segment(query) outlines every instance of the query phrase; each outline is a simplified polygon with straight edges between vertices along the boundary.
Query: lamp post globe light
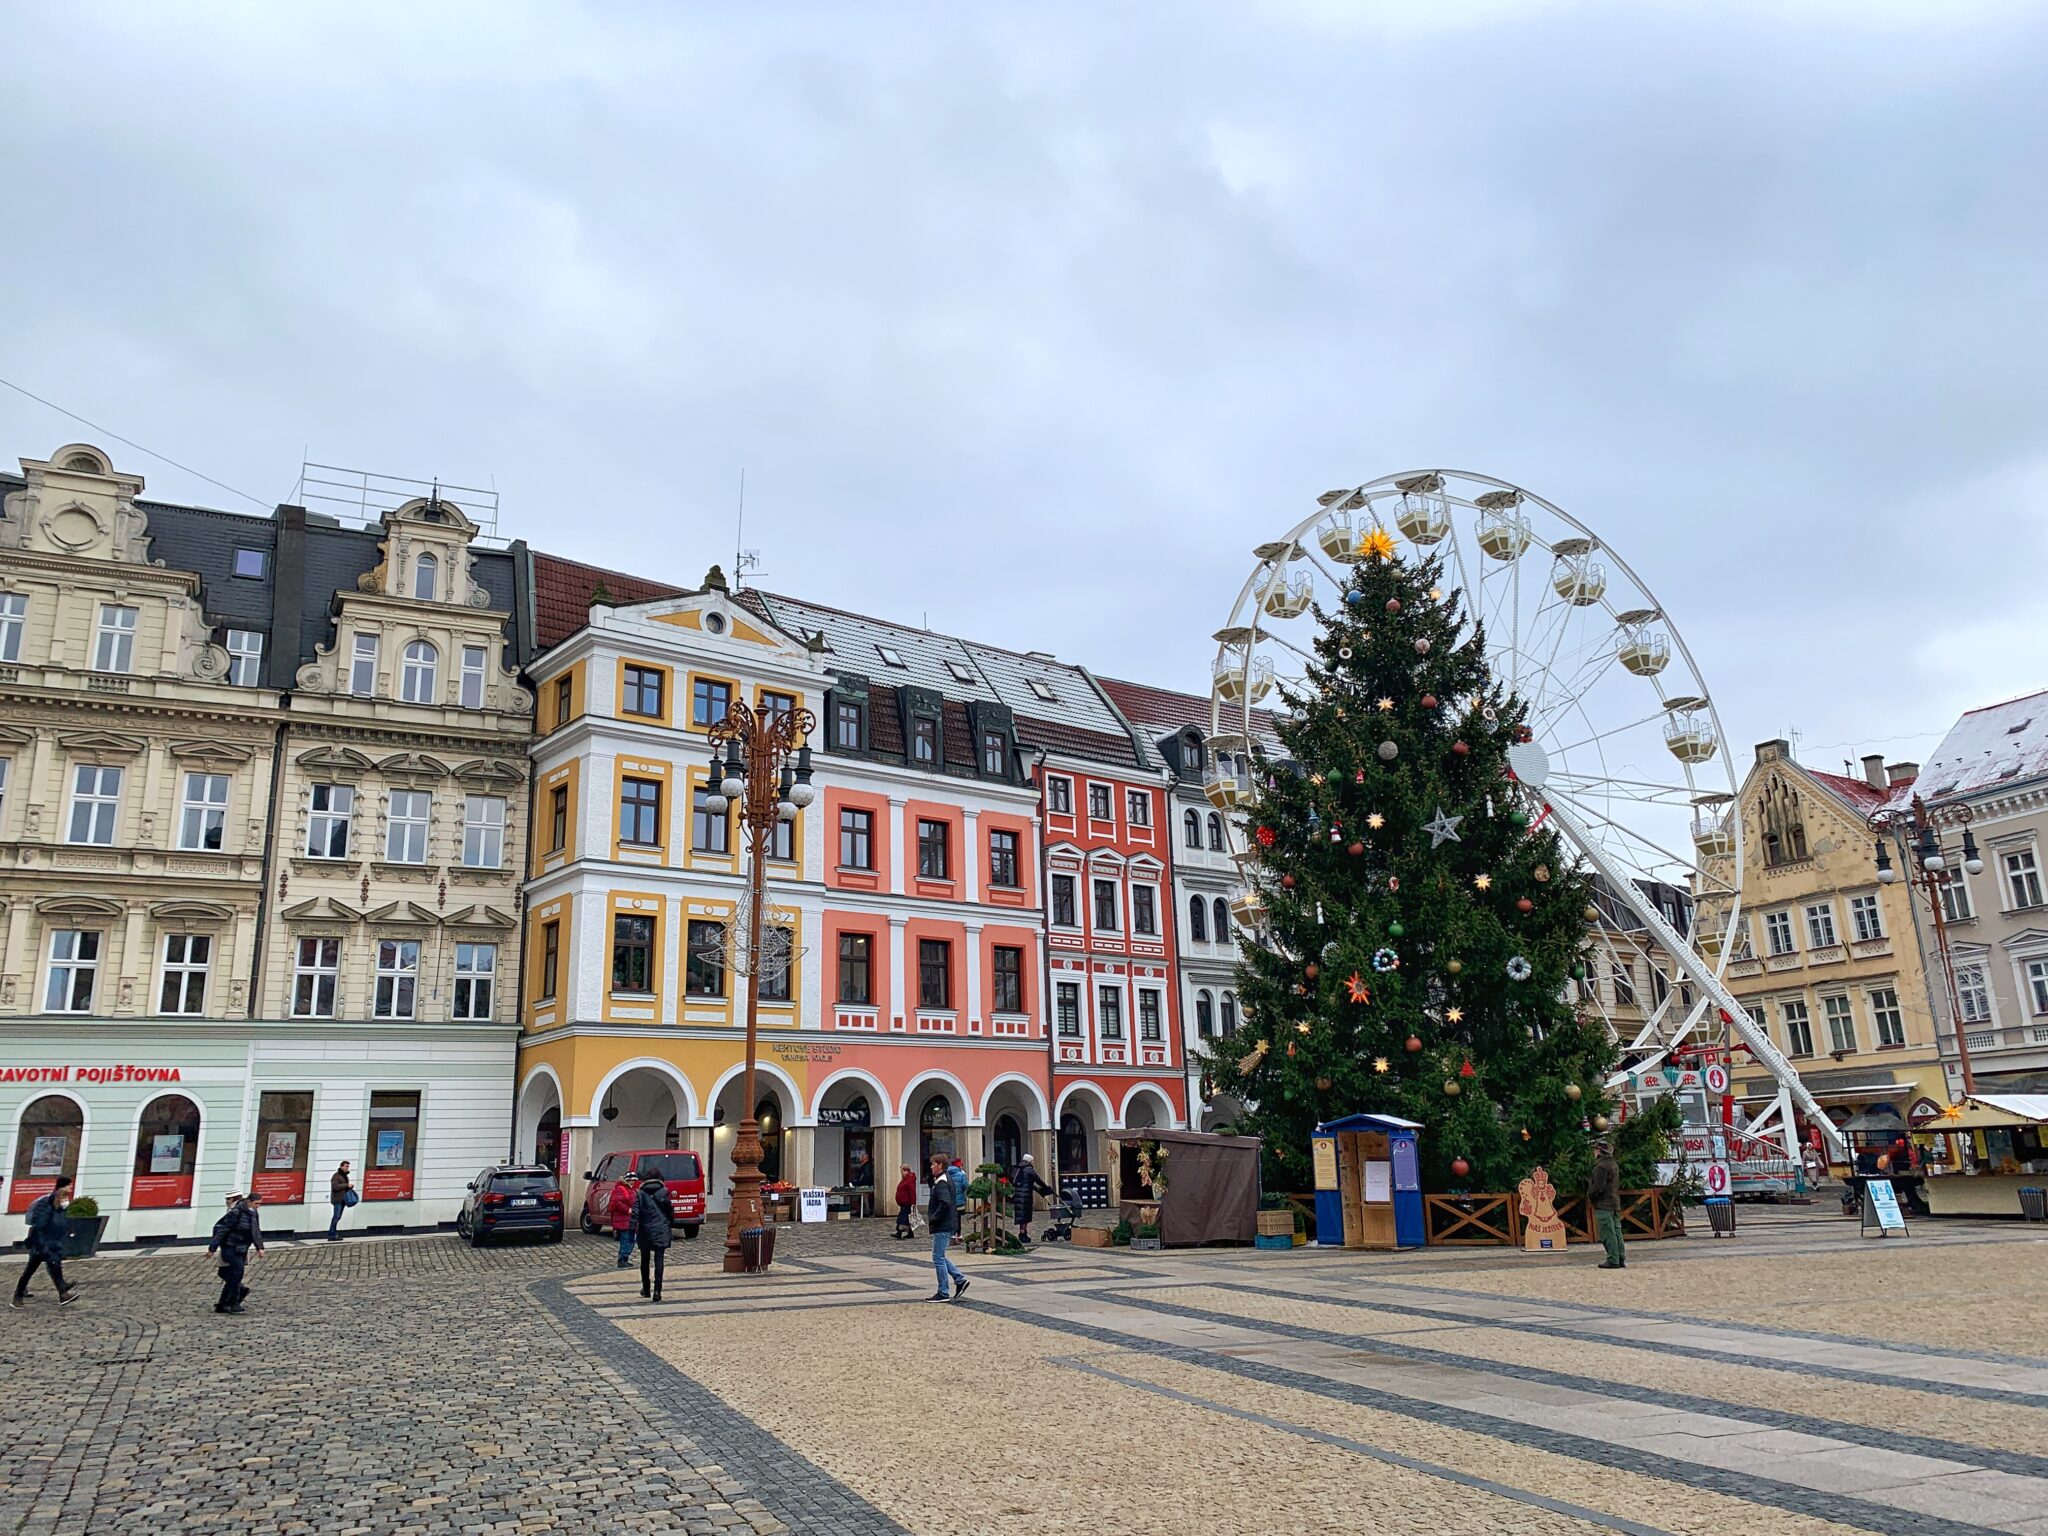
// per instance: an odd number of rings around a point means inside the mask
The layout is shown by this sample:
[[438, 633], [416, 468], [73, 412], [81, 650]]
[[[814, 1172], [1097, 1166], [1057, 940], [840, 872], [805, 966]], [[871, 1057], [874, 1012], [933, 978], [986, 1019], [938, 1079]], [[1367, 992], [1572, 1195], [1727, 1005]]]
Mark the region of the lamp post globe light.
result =
[[[1942, 850], [1932, 815], [1923, 798], [1915, 794], [1909, 806], [1878, 810], [1869, 820], [1876, 837], [1875, 856], [1877, 879], [1888, 886], [1906, 879], [1910, 884], [1918, 883], [1928, 903], [1947, 994], [1964, 1093], [1974, 1095], [1974, 1077], [1960, 1001], [1941, 888], [1951, 862]], [[1981, 873], [1984, 867], [1970, 824], [1972, 817], [1968, 806], [1959, 806], [1946, 815], [1962, 826], [1961, 869], [1970, 876]], [[1897, 844], [1899, 863], [1894, 865], [1886, 835]]]
[[[809, 739], [816, 717], [808, 710], [758, 712], [735, 700], [725, 718], [709, 726], [713, 774], [705, 808], [716, 814], [735, 807], [748, 857], [748, 953], [761, 955], [767, 864], [776, 827], [815, 800]], [[745, 1019], [743, 1110], [733, 1150], [732, 1185], [723, 1269], [731, 1274], [745, 1271], [740, 1233], [763, 1224], [760, 1191], [763, 1148], [755, 1113], [760, 977], [749, 983]]]

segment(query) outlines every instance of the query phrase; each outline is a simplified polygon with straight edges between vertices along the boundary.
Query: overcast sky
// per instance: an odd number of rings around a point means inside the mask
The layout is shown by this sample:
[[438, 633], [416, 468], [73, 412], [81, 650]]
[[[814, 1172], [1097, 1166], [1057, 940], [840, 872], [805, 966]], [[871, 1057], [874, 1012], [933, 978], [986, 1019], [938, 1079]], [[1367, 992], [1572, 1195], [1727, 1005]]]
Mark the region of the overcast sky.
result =
[[[0, 251], [0, 376], [271, 505], [291, 497], [302, 458], [499, 489], [502, 532], [554, 551], [690, 584], [732, 554], [739, 479], [770, 587], [1194, 689], [1256, 545], [1300, 519], [1325, 487], [1441, 463], [1520, 482], [1574, 512], [1646, 578], [1695, 652], [1738, 748], [1795, 727], [1816, 767], [1868, 749], [1923, 758], [1960, 709], [2048, 684], [2047, 10], [2013, 4], [1367, 4], [527, 6], [12, 6], [1, 17], [0, 156], [8, 202]], [[0, 451], [10, 460], [98, 434], [0, 389]], [[230, 492], [106, 442], [161, 497], [245, 508]]]

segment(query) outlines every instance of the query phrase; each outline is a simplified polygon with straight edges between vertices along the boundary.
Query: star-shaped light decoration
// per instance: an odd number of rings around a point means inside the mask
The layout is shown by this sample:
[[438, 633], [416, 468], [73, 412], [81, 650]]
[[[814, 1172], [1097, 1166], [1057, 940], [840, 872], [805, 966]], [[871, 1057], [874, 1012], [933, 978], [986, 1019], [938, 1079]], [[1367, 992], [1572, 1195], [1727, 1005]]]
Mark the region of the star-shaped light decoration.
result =
[[1482, 892], [1490, 889], [1492, 882], [1489, 874], [1482, 873], [1474, 878], [1474, 887]]
[[1384, 528], [1376, 527], [1358, 536], [1355, 546], [1357, 553], [1363, 557], [1381, 560], [1391, 559], [1395, 552], [1394, 539]]
[[1373, 1059], [1373, 1071], [1383, 1074], [1390, 1070], [1388, 1059], [1382, 1056]]
[[1355, 970], [1347, 980], [1346, 984], [1350, 1000], [1357, 1003], [1365, 1003], [1369, 1001], [1369, 991], [1361, 974]]
[[1379, 830], [1384, 827], [1385, 819], [1381, 813], [1373, 812], [1367, 816], [1367, 827], [1372, 830]]
[[1447, 1010], [1444, 1016], [1447, 1023], [1455, 1025], [1461, 1022], [1464, 1016], [1461, 1008], [1453, 1006]]
[[1457, 829], [1464, 816], [1448, 816], [1444, 809], [1439, 804], [1434, 819], [1424, 823], [1422, 829], [1430, 834], [1432, 850], [1446, 841], [1462, 841]]
[[1428, 591], [1427, 595], [1430, 600], [1440, 600], [1443, 595], [1441, 589], [1436, 587], [1431, 587]]
[[1390, 712], [1395, 708], [1394, 701], [1391, 697], [1382, 697], [1377, 700], [1377, 709], [1382, 712]]
[[1319, 786], [1323, 785], [1325, 781], [1324, 775], [1319, 772], [1310, 773], [1309, 781], [1312, 785]]
[[1307, 1021], [1300, 1021], [1296, 1027], [1299, 1034], [1306, 1035], [1311, 1033], [1312, 1025]]

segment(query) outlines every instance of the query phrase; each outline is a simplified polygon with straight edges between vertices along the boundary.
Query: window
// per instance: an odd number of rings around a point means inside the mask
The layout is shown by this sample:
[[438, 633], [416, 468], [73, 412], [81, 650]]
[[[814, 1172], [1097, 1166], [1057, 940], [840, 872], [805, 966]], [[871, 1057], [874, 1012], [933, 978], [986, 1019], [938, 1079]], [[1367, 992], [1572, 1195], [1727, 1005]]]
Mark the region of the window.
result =
[[1020, 885], [1018, 862], [1018, 836], [1014, 831], [992, 830], [989, 835], [990, 865], [989, 882], [993, 887], [1016, 888]]
[[51, 933], [50, 962], [46, 992], [46, 1012], [88, 1013], [92, 1010], [103, 935], [99, 931], [59, 929]]
[[542, 960], [540, 981], [542, 998], [552, 999], [558, 995], [561, 925], [559, 921], [552, 921], [545, 924], [542, 931]]
[[1847, 996], [1829, 996], [1822, 999], [1831, 1052], [1854, 1053], [1858, 1048], [1851, 1001]]
[[413, 597], [418, 600], [432, 601], [437, 598], [438, 575], [438, 558], [429, 551], [418, 555], [414, 568]]
[[2032, 1012], [2037, 1015], [2048, 1014], [2048, 960], [2032, 960], [2027, 963], [2026, 969]]
[[1214, 1035], [1214, 1009], [1211, 995], [1206, 989], [1198, 991], [1196, 998], [1196, 1016], [1198, 1037], [1209, 1038]]
[[872, 936], [864, 933], [841, 933], [838, 939], [838, 1001], [843, 1004], [868, 1005], [872, 1004]]
[[629, 777], [621, 780], [619, 835], [621, 843], [645, 847], [659, 847], [661, 843], [661, 803], [662, 785], [659, 781]]
[[895, 648], [877, 643], [875, 648], [879, 657], [884, 664], [893, 668], [903, 669], [907, 667], [907, 663], [899, 651]]
[[1804, 1001], [1794, 1000], [1780, 1005], [1788, 1053], [1795, 1057], [1811, 1057], [1814, 1053], [1808, 1008]]
[[295, 960], [292, 1012], [294, 1017], [334, 1017], [336, 1011], [340, 945], [339, 937], [299, 938]]
[[942, 940], [920, 939], [918, 946], [918, 1000], [920, 1008], [943, 1009], [951, 1008], [950, 943]]
[[1199, 774], [1203, 769], [1204, 750], [1200, 738], [1191, 732], [1183, 738], [1181, 752], [1181, 767], [1183, 775]]
[[481, 709], [484, 701], [487, 661], [487, 649], [480, 646], [464, 646], [462, 650], [460, 685], [460, 706], [466, 709]]
[[1773, 956], [1795, 953], [1796, 947], [1790, 916], [1788, 912], [1778, 911], [1765, 914], [1765, 927], [1768, 952]]
[[1866, 893], [1851, 897], [1849, 902], [1852, 930], [1856, 942], [1862, 943], [1879, 940], [1884, 937], [1879, 899], [1875, 893]]
[[353, 636], [350, 681], [350, 694], [360, 697], [368, 697], [374, 694], [379, 650], [379, 639], [376, 635], [357, 633]]
[[557, 680], [554, 686], [555, 708], [555, 722], [557, 727], [566, 725], [573, 717], [573, 676], [565, 675]]
[[796, 696], [785, 692], [764, 691], [759, 694], [759, 714], [764, 718], [794, 715], [796, 707]]
[[795, 820], [776, 820], [771, 831], [769, 853], [770, 860], [786, 862], [795, 862], [794, 843]]
[[1985, 1023], [1991, 1020], [1992, 1014], [1986, 968], [1981, 965], [1957, 965], [1955, 973], [1960, 1018], [1963, 1023]]
[[1223, 944], [1232, 942], [1232, 931], [1227, 900], [1220, 896], [1213, 899], [1212, 907], [1213, 917], [1213, 934], [1215, 942]]
[[314, 858], [343, 859], [348, 858], [354, 796], [354, 787], [343, 785], [313, 784], [310, 791], [310, 813], [306, 854]]
[[506, 801], [500, 796], [466, 796], [464, 809], [462, 864], [468, 868], [497, 869], [502, 867]]
[[921, 879], [943, 880], [948, 878], [948, 826], [945, 822], [920, 819], [917, 825], [918, 874]]
[[839, 861], [842, 867], [863, 870], [872, 870], [872, 838], [873, 812], [864, 809], [842, 808], [840, 815], [840, 842]]
[[1133, 827], [1149, 827], [1151, 800], [1150, 793], [1143, 791], [1127, 791], [1127, 821]]
[[1106, 1041], [1121, 1041], [1123, 1037], [1122, 1002], [1121, 990], [1112, 986], [1103, 986], [1098, 989], [1098, 1031], [1100, 1038]]
[[1207, 943], [1207, 902], [1199, 896], [1191, 896], [1189, 902], [1188, 937], [1192, 942]]
[[455, 966], [452, 1009], [452, 1017], [457, 1020], [483, 1021], [492, 1018], [497, 945], [487, 943], [458, 943], [455, 947]]
[[787, 1003], [791, 1000], [791, 958], [797, 951], [793, 930], [787, 925], [778, 924], [769, 926], [782, 935], [784, 942], [780, 950], [778, 959], [772, 962], [764, 959], [762, 973], [754, 978], [762, 1002]]
[[1057, 813], [1070, 814], [1072, 810], [1072, 780], [1061, 777], [1048, 777], [1046, 782], [1048, 811]]
[[401, 672], [401, 699], [406, 702], [423, 704], [436, 702], [437, 688], [438, 652], [430, 642], [415, 641], [406, 645]]
[[1876, 1033], [1877, 1046], [1881, 1049], [1903, 1047], [1906, 1041], [1902, 1012], [1895, 989], [1887, 987], [1871, 990], [1867, 995]]
[[621, 693], [621, 711], [625, 714], [658, 719], [664, 714], [665, 673], [655, 668], [626, 664], [623, 668], [623, 683]]
[[652, 991], [652, 965], [655, 922], [653, 916], [629, 913], [614, 914], [611, 989], [614, 993], [647, 994]]
[[1163, 1032], [1159, 991], [1151, 989], [1141, 989], [1138, 993], [1138, 1014], [1141, 1042], [1160, 1042], [1163, 1038]]
[[1156, 900], [1154, 889], [1146, 886], [1133, 886], [1131, 894], [1131, 915], [1133, 932], [1142, 935], [1157, 936]]
[[1635, 1006], [1637, 1002], [1633, 961], [1624, 961], [1617, 959], [1612, 962], [1612, 980], [1614, 1000], [1617, 1006]]
[[430, 792], [401, 790], [390, 793], [386, 861], [397, 864], [423, 864], [427, 862], [431, 811], [431, 796]]
[[19, 662], [24, 631], [27, 600], [26, 594], [7, 593], [0, 595], [0, 662]]
[[1059, 874], [1051, 877], [1051, 890], [1052, 898], [1051, 923], [1056, 926], [1076, 927], [1076, 889], [1074, 876]]
[[956, 681], [971, 685], [978, 681], [977, 675], [971, 668], [956, 660], [947, 660], [946, 667]]
[[1813, 949], [1827, 948], [1837, 944], [1831, 903], [1820, 903], [1806, 906], [1805, 917], [1809, 938], [1809, 947]]
[[135, 607], [104, 603], [99, 609], [94, 666], [97, 671], [126, 673], [132, 670], [138, 611]]
[[238, 578], [249, 579], [260, 579], [265, 575], [268, 564], [267, 552], [260, 548], [236, 547], [233, 554], [233, 575]]
[[918, 764], [931, 765], [938, 761], [938, 721], [932, 717], [920, 716], [913, 719], [913, 758]]
[[724, 854], [730, 852], [731, 809], [715, 811], [707, 807], [711, 792], [708, 788], [698, 787], [692, 791], [692, 845], [694, 852]]
[[728, 682], [711, 679], [699, 678], [694, 680], [692, 688], [692, 719], [695, 726], [704, 727], [721, 722], [727, 718], [730, 708], [732, 688]]
[[1008, 753], [1006, 737], [1000, 731], [985, 731], [982, 736], [982, 771], [989, 776], [1006, 776], [1008, 772]]
[[361, 1187], [362, 1198], [367, 1201], [411, 1199], [418, 1148], [421, 1095], [417, 1092], [371, 1092]]
[[2010, 908], [2016, 909], [2040, 906], [2043, 902], [2042, 884], [2034, 850], [2029, 848], [2005, 854], [2003, 860], [2010, 897]]
[[114, 841], [123, 771], [120, 767], [80, 764], [75, 769], [67, 840], [73, 843], [109, 845]]
[[863, 707], [857, 702], [841, 700], [836, 703], [834, 709], [834, 745], [842, 750], [859, 751], [862, 745]]
[[1116, 932], [1118, 928], [1116, 885], [1114, 881], [1098, 879], [1093, 882], [1093, 927], [1100, 932]]
[[1238, 1006], [1234, 994], [1225, 992], [1221, 1001], [1221, 1032], [1226, 1038], [1234, 1035], [1238, 1025]]
[[685, 992], [693, 996], [723, 997], [725, 993], [724, 952], [724, 930], [721, 924], [693, 919], [688, 926], [685, 977]]
[[4, 814], [5, 793], [12, 760], [0, 756], [0, 814]]
[[1058, 1036], [1065, 1038], [1079, 1038], [1082, 1032], [1079, 1011], [1079, 987], [1076, 983], [1062, 982], [1056, 986], [1056, 1025]]
[[261, 686], [265, 637], [261, 632], [241, 629], [228, 629], [226, 639], [226, 646], [230, 659], [228, 682], [238, 686]]
[[1111, 790], [1107, 785], [1089, 784], [1088, 789], [1088, 813], [1091, 820], [1112, 820]]
[[220, 851], [223, 847], [225, 815], [229, 789], [229, 776], [224, 774], [186, 773], [184, 784], [179, 846], [186, 850]]
[[1023, 950], [1017, 947], [997, 946], [992, 950], [993, 974], [993, 1012], [1020, 1013], [1025, 1011], [1023, 987]]
[[1669, 996], [1670, 986], [1667, 973], [1653, 962], [1650, 969], [1650, 976], [1653, 1008], [1661, 1008]]
[[1189, 808], [1183, 814], [1184, 842], [1188, 848], [1200, 850], [1203, 846], [1200, 816], [1196, 810]]
[[1207, 817], [1208, 846], [1211, 851], [1225, 851], [1225, 843], [1222, 819], [1218, 813], [1210, 812]]
[[566, 847], [568, 832], [569, 788], [565, 785], [553, 787], [550, 797], [550, 851], [563, 851]]
[[1042, 701], [1057, 703], [1058, 699], [1057, 694], [1049, 684], [1039, 679], [1030, 679], [1029, 686], [1034, 695]]
[[378, 1018], [409, 1019], [415, 1016], [419, 953], [418, 941], [378, 940], [373, 1015]]
[[1937, 875], [1937, 883], [1942, 902], [1944, 919], [1949, 922], [1961, 922], [1973, 918], [1974, 912], [1966, 874], [1959, 863], [1954, 863]]

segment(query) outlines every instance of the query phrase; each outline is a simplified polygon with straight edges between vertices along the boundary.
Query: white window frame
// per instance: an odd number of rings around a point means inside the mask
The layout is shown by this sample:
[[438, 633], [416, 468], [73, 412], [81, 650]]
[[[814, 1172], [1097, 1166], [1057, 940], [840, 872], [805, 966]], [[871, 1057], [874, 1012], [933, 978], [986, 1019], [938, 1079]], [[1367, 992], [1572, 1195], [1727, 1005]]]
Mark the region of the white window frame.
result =
[[[340, 862], [350, 858], [353, 839], [353, 819], [356, 791], [353, 785], [316, 783], [310, 786], [308, 832], [305, 852], [307, 857]], [[338, 822], [342, 835], [340, 852], [332, 851], [332, 830]], [[319, 835], [323, 829], [330, 835], [324, 838]]]
[[1873, 1023], [1876, 1049], [1901, 1049], [1906, 1043], [1906, 1033], [1902, 1007], [1895, 987], [1880, 987], [1867, 990], [1866, 997]]
[[439, 601], [439, 558], [430, 551], [420, 554], [415, 560], [411, 595], [416, 601]]
[[[1131, 933], [1134, 937], [1155, 938], [1160, 937], [1161, 913], [1161, 890], [1156, 884], [1133, 881], [1130, 887], [1130, 907]], [[1137, 894], [1141, 889], [1151, 895], [1151, 927], [1141, 930], [1137, 925], [1139, 910]]]
[[[1097, 1040], [1103, 1043], [1127, 1044], [1129, 1040], [1124, 1004], [1124, 989], [1120, 983], [1098, 983], [1095, 998]], [[1110, 1034], [1107, 1029], [1108, 1015], [1114, 1013], [1118, 1033]], [[1114, 1009], [1107, 1009], [1104, 1005], [1113, 1001]]]
[[261, 631], [228, 629], [226, 640], [226, 648], [230, 657], [229, 683], [239, 686], [260, 686], [265, 637]]
[[66, 842], [86, 846], [111, 846], [115, 841], [119, 826], [121, 793], [126, 779], [124, 769], [116, 765], [82, 763], [74, 765], [71, 797], [66, 820]]
[[1839, 943], [1831, 900], [1808, 904], [1802, 909], [1811, 951], [1834, 947]]
[[[225, 851], [225, 826], [231, 783], [230, 775], [201, 772], [186, 772], [183, 777], [183, 783], [178, 847], [183, 851]], [[209, 833], [214, 837], [211, 843], [206, 840]]]
[[139, 609], [131, 605], [104, 603], [99, 606], [95, 632], [94, 670], [107, 673], [129, 673], [133, 671], [135, 642], [139, 623]]
[[[1823, 1013], [1830, 1043], [1830, 1053], [1856, 1054], [1859, 1049], [1852, 999], [1842, 994], [1830, 994], [1822, 998]], [[1843, 1037], [1846, 1029], [1846, 1045]]]
[[294, 948], [293, 990], [289, 1002], [290, 1016], [300, 1018], [334, 1018], [338, 1008], [341, 939], [336, 936], [299, 937]]
[[380, 635], [358, 631], [353, 634], [352, 639], [349, 693], [357, 697], [374, 697], [380, 650]]
[[1126, 791], [1126, 814], [1127, 824], [1132, 827], [1147, 827], [1151, 826], [1150, 817], [1151, 797], [1149, 791], [1135, 789]]
[[[163, 935], [162, 963], [158, 986], [158, 1011], [163, 1015], [177, 1017], [204, 1016], [209, 991], [213, 938], [211, 934], [178, 932]], [[178, 1006], [172, 1006], [169, 994], [175, 986]], [[197, 999], [192, 995], [196, 985]], [[195, 947], [200, 951], [194, 959]]]
[[429, 790], [393, 790], [389, 794], [385, 862], [394, 864], [423, 865], [427, 863], [430, 848], [433, 796]]
[[1956, 965], [1955, 978], [1960, 1022], [1966, 1024], [1990, 1024], [1995, 1018], [1989, 968], [1985, 962], [1963, 962]]
[[1951, 865], [1937, 876], [1937, 886], [1941, 896], [1944, 920], [1952, 923], [1972, 920], [1974, 916], [1974, 903], [1966, 872], [1957, 864]]
[[[1797, 1058], [1810, 1058], [1814, 1055], [1810, 1011], [1804, 999], [1791, 999], [1780, 1003], [1780, 1020], [1786, 1042], [1786, 1055]], [[1800, 1048], [1802, 1034], [1804, 1038], [1804, 1049]]]
[[[1086, 1027], [1083, 1012], [1083, 987], [1081, 982], [1070, 980], [1055, 981], [1054, 996], [1054, 1026], [1057, 1039], [1082, 1040]], [[1066, 1004], [1071, 1000], [1073, 1006], [1069, 1009]]]
[[[1089, 896], [1089, 932], [1121, 935], [1124, 931], [1119, 925], [1118, 899], [1120, 882], [1113, 877], [1091, 876]], [[1106, 925], [1103, 921], [1104, 911], [1101, 901], [1101, 888], [1104, 884], [1110, 888], [1107, 914], [1110, 920]]]
[[1768, 954], [1772, 957], [1797, 953], [1796, 934], [1789, 910], [1781, 909], [1763, 914]]
[[400, 701], [413, 704], [433, 704], [438, 702], [438, 648], [426, 639], [417, 639], [406, 644], [401, 661]]
[[[1137, 991], [1138, 1037], [1141, 1044], [1156, 1044], [1164, 1041], [1164, 1002], [1163, 993], [1160, 989], [1151, 987], [1140, 987]], [[1149, 1023], [1146, 1016], [1148, 1003], [1151, 1011]]]
[[[45, 1013], [91, 1014], [96, 998], [98, 973], [105, 946], [105, 935], [100, 929], [51, 929], [45, 990]], [[82, 985], [83, 997], [78, 996]]]
[[[1114, 786], [1090, 781], [1086, 787], [1088, 820], [1114, 823]], [[1101, 815], [1097, 815], [1095, 809], [1098, 793], [1105, 808]]]
[[0, 663], [19, 663], [24, 635], [28, 598], [25, 593], [0, 593]]
[[1863, 943], [1880, 941], [1885, 938], [1880, 897], [1875, 892], [1851, 895], [1848, 905], [1855, 942]]
[[451, 1010], [452, 1019], [468, 1021], [488, 1021], [493, 1017], [497, 968], [497, 944], [482, 942], [458, 942], [455, 947], [455, 963]]
[[2028, 992], [2027, 1001], [2034, 1016], [2048, 1016], [2048, 959], [2028, 959], [2023, 962], [2023, 970]]
[[1048, 813], [1071, 815], [1073, 811], [1073, 779], [1059, 775], [1048, 775], [1046, 793]]
[[0, 818], [4, 818], [7, 788], [10, 775], [12, 758], [0, 757]]
[[420, 942], [416, 940], [394, 939], [378, 939], [372, 1014], [377, 1019], [411, 1020], [417, 1017], [420, 968]]
[[483, 708], [488, 668], [488, 649], [483, 646], [466, 645], [461, 648], [460, 703], [461, 708], [474, 710]]
[[2034, 847], [2030, 846], [2001, 852], [2001, 870], [2005, 880], [2005, 893], [2009, 901], [2006, 911], [2019, 911], [2043, 905], [2043, 889], [2039, 863]]
[[462, 852], [462, 867], [478, 869], [503, 869], [506, 800], [498, 796], [469, 795], [465, 797]]

